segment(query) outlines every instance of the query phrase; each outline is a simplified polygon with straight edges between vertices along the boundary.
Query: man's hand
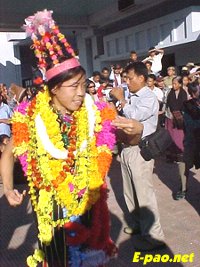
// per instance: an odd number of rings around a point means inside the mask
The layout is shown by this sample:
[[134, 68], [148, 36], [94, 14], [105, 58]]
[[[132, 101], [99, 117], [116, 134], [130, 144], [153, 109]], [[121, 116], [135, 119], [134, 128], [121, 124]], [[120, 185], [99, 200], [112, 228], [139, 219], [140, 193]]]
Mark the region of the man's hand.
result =
[[124, 100], [125, 102], [124, 96], [124, 92], [123, 88], [117, 87], [113, 87], [111, 91], [110, 90], [110, 95], [113, 96], [118, 100], [123, 101]]
[[119, 129], [123, 130], [126, 134], [131, 135], [141, 135], [143, 130], [143, 124], [137, 121], [137, 120], [125, 118], [126, 117], [117, 116], [117, 118], [116, 119], [112, 121], [112, 125], [115, 126]]
[[5, 195], [10, 205], [14, 207], [21, 205], [22, 202], [26, 194], [26, 190], [25, 190], [21, 193], [23, 194], [19, 193], [20, 192], [16, 189], [11, 189], [9, 190], [5, 190]]

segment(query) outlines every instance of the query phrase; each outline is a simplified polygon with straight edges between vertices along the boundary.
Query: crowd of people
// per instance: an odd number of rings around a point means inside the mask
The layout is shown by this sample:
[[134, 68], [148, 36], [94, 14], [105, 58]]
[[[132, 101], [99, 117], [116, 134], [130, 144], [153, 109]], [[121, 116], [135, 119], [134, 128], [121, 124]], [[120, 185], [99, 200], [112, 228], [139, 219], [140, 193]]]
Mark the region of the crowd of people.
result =
[[[48, 27], [38, 23], [39, 12], [32, 17], [32, 24], [37, 19], [37, 27], [25, 26], [27, 32], [32, 33], [33, 47], [39, 54], [39, 66], [46, 69], [44, 82], [43, 78], [36, 94], [36, 87], [26, 89], [14, 86], [8, 90], [3, 83], [0, 88], [0, 127], [1, 173], [4, 185], [4, 192], [11, 206], [17, 206], [21, 204], [27, 192], [20, 192], [13, 187], [13, 176], [14, 156], [19, 159], [29, 184], [31, 201], [37, 216], [40, 243], [39, 248], [27, 260], [28, 266], [36, 266], [40, 261], [51, 266], [102, 266], [118, 252], [109, 235], [109, 219], [107, 203], [107, 187], [105, 178], [110, 165], [116, 139], [119, 145], [124, 197], [128, 209], [132, 216], [132, 224], [123, 228], [126, 234], [136, 234], [140, 237], [134, 245], [139, 251], [145, 251], [163, 248], [165, 244], [164, 233], [160, 223], [159, 213], [152, 180], [155, 159], [145, 160], [140, 152], [139, 141], [152, 134], [160, 127], [164, 127], [169, 131], [174, 143], [167, 151], [166, 158], [167, 162], [177, 162], [181, 183], [180, 191], [175, 194], [175, 200], [185, 198], [187, 190], [187, 181], [191, 167], [200, 168], [200, 140], [199, 136], [200, 128], [200, 68], [192, 63], [185, 64], [178, 76], [175, 66], [168, 66], [166, 77], [161, 76], [164, 50], [151, 47], [146, 58], [140, 61], [135, 51], [131, 51], [127, 64], [123, 67], [118, 63], [108, 68], [104, 67], [101, 71], [94, 71], [91, 77], [86, 77], [86, 72], [80, 64], [67, 40], [59, 34], [59, 29], [52, 21], [51, 14], [46, 10], [42, 13], [51, 22]], [[50, 65], [45, 61], [48, 56], [52, 61]], [[64, 46], [67, 57], [62, 52]], [[36, 39], [35, 35], [40, 35], [40, 39]]]
[[[173, 140], [173, 144], [166, 152], [166, 161], [169, 163], [177, 162], [179, 173], [179, 178], [181, 182], [180, 190], [175, 194], [174, 199], [179, 200], [186, 197], [187, 187], [187, 182], [189, 174], [189, 170], [195, 163], [196, 169], [200, 160], [198, 155], [199, 147], [199, 139], [197, 136], [198, 128], [200, 128], [199, 99], [198, 93], [200, 86], [200, 67], [189, 61], [179, 72], [175, 66], [167, 66], [167, 76], [162, 76], [162, 58], [164, 54], [164, 50], [151, 47], [148, 52], [150, 54], [144, 60], [140, 60], [146, 65], [148, 77], [147, 75], [146, 85], [155, 95], [159, 103], [158, 122], [157, 127], [165, 127], [169, 132]], [[118, 63], [108, 68], [103, 68], [101, 72], [95, 71], [93, 76], [89, 80], [94, 81], [92, 80], [98, 81], [99, 85], [91, 94], [96, 96], [99, 99], [111, 102], [118, 106], [122, 101], [129, 102], [132, 96], [130, 89], [130, 83], [129, 78], [127, 75], [127, 65], [137, 62], [139, 62], [136, 51], [131, 51], [130, 56], [126, 66], [122, 67]], [[116, 92], [120, 93], [120, 89], [124, 94], [117, 97]], [[193, 104], [192, 108], [188, 111], [187, 105], [191, 106]], [[192, 113], [195, 109], [195, 119]], [[136, 119], [135, 115], [129, 118]], [[123, 110], [123, 115], [127, 116]], [[106, 72], [106, 76], [102, 73]], [[107, 79], [107, 83], [105, 83], [105, 79]]]

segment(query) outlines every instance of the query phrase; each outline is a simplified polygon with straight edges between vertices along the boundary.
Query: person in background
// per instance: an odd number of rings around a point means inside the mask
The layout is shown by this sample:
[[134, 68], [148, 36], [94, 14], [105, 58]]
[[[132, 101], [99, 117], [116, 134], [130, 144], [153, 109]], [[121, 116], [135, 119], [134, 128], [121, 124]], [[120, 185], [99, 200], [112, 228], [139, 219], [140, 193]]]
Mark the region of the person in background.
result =
[[108, 68], [107, 67], [103, 67], [105, 68], [102, 68], [101, 73], [101, 80], [102, 78], [105, 79], [109, 79], [110, 72]]
[[173, 66], [169, 66], [167, 69], [167, 76], [164, 77], [165, 88], [166, 87], [170, 89], [172, 88], [172, 81], [175, 76], [176, 76], [175, 67]]
[[0, 94], [0, 135], [4, 134], [8, 136], [9, 138], [11, 135], [11, 131], [10, 126], [11, 122], [10, 120], [12, 116], [12, 112], [9, 106], [3, 102], [3, 97], [1, 92]]
[[151, 89], [151, 90], [156, 96], [161, 107], [163, 100], [163, 93], [161, 89], [155, 86], [156, 82], [156, 76], [154, 74], [150, 74], [148, 75], [147, 84], [148, 88]]
[[94, 101], [99, 101], [98, 94], [97, 96], [97, 91], [95, 89], [95, 83], [92, 81], [88, 79], [86, 81], [86, 93], [87, 93], [91, 96]]
[[165, 86], [164, 81], [164, 77], [160, 76], [156, 78], [156, 83], [157, 87], [161, 89], [163, 94], [163, 96], [162, 105], [160, 105], [159, 118], [159, 122], [158, 126], [159, 125], [162, 127], [166, 126], [165, 125], [165, 121], [166, 115], [165, 117], [166, 109], [167, 97], [171, 89], [169, 89], [169, 88]]
[[190, 82], [189, 76], [187, 75], [183, 75], [181, 76], [182, 78], [183, 89], [186, 91], [187, 95], [187, 98], [190, 99], [191, 97], [191, 96], [188, 91], [188, 87]]
[[99, 88], [100, 84], [100, 79], [101, 75], [100, 72], [96, 71], [94, 71], [92, 75], [92, 77], [88, 78], [95, 83], [95, 89], [97, 90]]
[[148, 71], [148, 74], [153, 74], [152, 67], [152, 62], [148, 60], [148, 61], [145, 62], [145, 65]]
[[125, 70], [123, 70], [121, 74], [121, 86], [119, 87], [122, 87], [124, 91], [124, 96], [126, 100], [128, 100], [130, 92], [129, 91], [127, 83], [127, 74]]
[[185, 199], [187, 193], [188, 187], [189, 170], [194, 166], [198, 170], [200, 167], [200, 101], [199, 97], [200, 93], [200, 89], [198, 85], [192, 84], [188, 84], [188, 92], [192, 98], [184, 102], [183, 112], [184, 126], [184, 148], [183, 157], [184, 167], [180, 176], [181, 185], [179, 190], [175, 196], [175, 200]]
[[120, 64], [115, 64], [112, 69], [110, 74], [109, 79], [113, 81], [113, 87], [117, 87], [121, 85], [121, 76], [122, 68]]
[[131, 63], [136, 62], [138, 61], [138, 57], [136, 51], [132, 50], [130, 53], [130, 57], [127, 63], [127, 65]]
[[189, 76], [190, 74], [189, 69], [188, 71], [188, 67], [184, 66], [183, 66], [181, 70], [180, 76]]
[[7, 102], [8, 98], [8, 92], [6, 84], [2, 83], [0, 85], [0, 92], [2, 96], [2, 99], [3, 103], [8, 104]]
[[[167, 161], [170, 162], [177, 162], [178, 168], [178, 174], [181, 180], [182, 180], [186, 179], [185, 170], [185, 165], [183, 160], [184, 144], [183, 142], [184, 138], [184, 130], [183, 132], [184, 127], [183, 112], [184, 102], [187, 101], [187, 94], [183, 88], [182, 87], [182, 77], [178, 76], [173, 78], [172, 83], [172, 88], [168, 95], [167, 100], [167, 109], [169, 109], [169, 111], [166, 115], [171, 116], [166, 118], [165, 126], [169, 132], [171, 136], [174, 143], [173, 144], [170, 148], [167, 155]], [[175, 196], [175, 200], [177, 197], [179, 196]]]
[[150, 47], [148, 53], [148, 57], [141, 61], [144, 63], [146, 63], [146, 61], [150, 61], [152, 62], [152, 66], [151, 69], [153, 73], [154, 73], [157, 77], [162, 69], [162, 58], [164, 54], [164, 50], [163, 49], [159, 49], [154, 47]]
[[191, 73], [195, 72], [195, 64], [193, 62], [189, 62], [186, 64], [186, 68], [187, 67], [190, 74], [193, 74]]
[[168, 116], [166, 122], [166, 128], [168, 129], [171, 136], [177, 148], [178, 152], [176, 153], [175, 154], [184, 152], [183, 151], [183, 140], [184, 136], [183, 127], [183, 118], [182, 114], [183, 108], [183, 104], [187, 99], [187, 94], [183, 88], [182, 87], [182, 77], [178, 76], [177, 76], [173, 78], [172, 83], [172, 89], [169, 93], [167, 97], [167, 102]]

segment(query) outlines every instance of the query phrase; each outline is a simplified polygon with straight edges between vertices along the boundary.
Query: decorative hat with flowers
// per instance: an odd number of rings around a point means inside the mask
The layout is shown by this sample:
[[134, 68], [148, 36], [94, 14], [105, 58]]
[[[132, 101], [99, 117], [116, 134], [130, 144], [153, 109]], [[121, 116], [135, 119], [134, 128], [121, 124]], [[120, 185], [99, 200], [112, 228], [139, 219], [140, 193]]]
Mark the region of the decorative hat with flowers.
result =
[[[48, 260], [54, 258], [54, 252], [49, 258], [46, 252], [56, 250], [56, 261], [62, 262], [60, 266], [98, 266], [107, 262], [115, 247], [109, 237], [109, 219], [106, 201], [107, 197], [105, 177], [108, 171], [112, 158], [112, 151], [115, 141], [114, 130], [110, 122], [117, 116], [107, 103], [102, 102], [94, 104], [90, 96], [86, 95], [84, 102], [81, 107], [70, 116], [62, 116], [50, 105], [51, 96], [46, 84], [31, 102], [20, 104], [15, 112], [12, 121], [14, 148], [14, 154], [18, 157], [27, 176], [30, 189], [29, 191], [33, 207], [37, 215], [39, 233], [38, 237], [40, 241], [42, 250], [36, 250], [34, 254], [27, 258], [27, 264], [32, 267], [43, 261], [48, 264]], [[70, 54], [74, 56], [73, 50], [64, 36], [59, 30], [52, 18], [52, 11], [45, 10], [25, 19], [26, 23], [24, 27], [33, 40], [33, 46], [35, 54], [39, 61], [39, 67], [46, 68], [48, 64], [47, 59], [51, 59], [54, 66], [45, 73], [48, 81], [63, 72], [81, 66], [76, 57], [72, 57], [59, 64], [59, 55], [64, 55], [63, 48]], [[59, 255], [55, 233], [64, 229], [65, 235], [58, 235], [63, 242], [63, 248]]]

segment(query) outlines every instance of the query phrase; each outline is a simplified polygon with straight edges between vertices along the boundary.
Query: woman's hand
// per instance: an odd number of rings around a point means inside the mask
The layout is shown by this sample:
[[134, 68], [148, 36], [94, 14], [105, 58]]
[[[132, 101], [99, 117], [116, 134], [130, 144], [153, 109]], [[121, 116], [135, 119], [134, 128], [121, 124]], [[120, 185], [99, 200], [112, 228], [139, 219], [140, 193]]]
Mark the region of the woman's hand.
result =
[[9, 190], [4, 190], [5, 195], [10, 205], [14, 207], [21, 205], [24, 198], [26, 194], [26, 190], [22, 190], [24, 191], [21, 193], [16, 189], [11, 189]]

